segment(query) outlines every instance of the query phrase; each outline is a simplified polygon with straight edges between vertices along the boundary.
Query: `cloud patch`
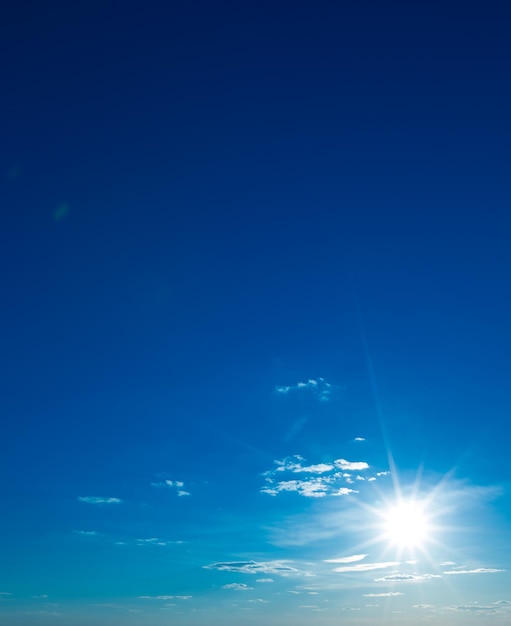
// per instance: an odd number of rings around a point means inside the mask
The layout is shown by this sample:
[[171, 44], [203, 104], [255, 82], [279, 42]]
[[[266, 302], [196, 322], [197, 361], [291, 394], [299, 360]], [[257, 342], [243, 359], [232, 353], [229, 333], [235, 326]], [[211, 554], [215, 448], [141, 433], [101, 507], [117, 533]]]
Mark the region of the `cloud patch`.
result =
[[114, 497], [85, 496], [81, 496], [77, 498], [81, 502], [98, 505], [107, 504], [118, 504], [122, 502], [122, 500], [118, 498]]
[[174, 490], [177, 496], [181, 497], [186, 496], [191, 496], [190, 492], [186, 491], [184, 488], [184, 482], [180, 481], [168, 480], [163, 480], [165, 481], [155, 482], [151, 483], [151, 486], [158, 488], [170, 488]]
[[[369, 464], [364, 461], [350, 461], [341, 458], [329, 463], [324, 463], [309, 464], [301, 455], [295, 455], [274, 461], [276, 467], [263, 473], [266, 484], [261, 488], [261, 492], [270, 495], [275, 496], [283, 492], [295, 492], [302, 496], [312, 498], [322, 498], [326, 496], [345, 496], [359, 491], [345, 486], [347, 484], [352, 484], [356, 481], [363, 482], [364, 478], [360, 476], [352, 477], [351, 471], [362, 471], [369, 468]], [[294, 478], [296, 474], [300, 474], [300, 478]], [[284, 479], [285, 473], [289, 476]]]
[[243, 583], [229, 583], [231, 584], [226, 584], [221, 588], [228, 590], [243, 591], [252, 590], [253, 588], [254, 587], [250, 587]]
[[333, 384], [327, 382], [324, 378], [321, 377], [316, 379], [309, 379], [305, 382], [299, 382], [295, 385], [281, 386], [276, 386], [274, 389], [275, 393], [279, 395], [287, 395], [292, 393], [308, 391], [317, 399], [322, 402], [326, 402], [330, 400], [332, 392], [334, 388]]
[[204, 569], [210, 569], [220, 571], [224, 571], [248, 574], [271, 574], [283, 576], [302, 574], [299, 570], [289, 565], [289, 561], [278, 560], [258, 562], [251, 560], [247, 561], [219, 562], [203, 566]]

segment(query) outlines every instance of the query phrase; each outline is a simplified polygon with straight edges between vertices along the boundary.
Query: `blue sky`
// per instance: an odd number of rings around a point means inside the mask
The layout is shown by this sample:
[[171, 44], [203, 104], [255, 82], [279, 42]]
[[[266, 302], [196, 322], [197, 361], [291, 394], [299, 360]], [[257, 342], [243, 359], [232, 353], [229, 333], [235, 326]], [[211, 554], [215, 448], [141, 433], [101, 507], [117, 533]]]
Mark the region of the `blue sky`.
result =
[[509, 399], [511, 219], [509, 215], [510, 14], [504, 3], [427, 5], [276, 2], [213, 3], [95, 2], [12, 3], [1, 22], [3, 117], [1, 166], [2, 362], [0, 465], [0, 620], [7, 625], [105, 625], [352, 624], [505, 625], [511, 618]]

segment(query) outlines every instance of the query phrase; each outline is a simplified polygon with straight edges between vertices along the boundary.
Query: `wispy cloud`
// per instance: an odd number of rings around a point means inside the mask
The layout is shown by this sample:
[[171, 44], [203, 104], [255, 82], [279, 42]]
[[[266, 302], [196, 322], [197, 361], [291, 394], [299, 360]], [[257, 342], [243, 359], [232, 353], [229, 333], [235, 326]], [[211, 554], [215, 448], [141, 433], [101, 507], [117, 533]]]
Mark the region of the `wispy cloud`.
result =
[[449, 606], [450, 610], [463, 612], [482, 613], [492, 613], [496, 612], [496, 608], [492, 606], [472, 605], [459, 605], [461, 606], [450, 607]]
[[208, 569], [249, 574], [260, 574], [264, 573], [285, 576], [302, 574], [304, 573], [288, 564], [291, 561], [278, 560], [258, 562], [251, 560], [249, 561], [219, 562], [203, 566], [204, 569]]
[[363, 560], [364, 559], [369, 555], [365, 554], [358, 554], [356, 555], [355, 555], [330, 559], [325, 559], [324, 562], [329, 563], [351, 563]]
[[354, 440], [356, 442], [362, 442], [366, 440], [365, 438], [361, 437], [355, 437]]
[[118, 504], [122, 502], [122, 500], [118, 498], [112, 497], [87, 496], [86, 496], [77, 497], [79, 501], [89, 504], [94, 504], [98, 505], [105, 504]]
[[363, 572], [392, 567], [399, 565], [399, 562], [381, 562], [377, 563], [363, 563], [355, 565], [348, 566], [335, 568], [333, 571], [341, 573], [350, 572]]
[[423, 581], [433, 579], [441, 578], [441, 575], [437, 574], [394, 574], [375, 579], [375, 582], [392, 582]]
[[73, 533], [83, 536], [97, 536], [99, 533], [96, 531], [75, 530], [74, 530]]
[[136, 540], [136, 545], [141, 546], [158, 546], [162, 547], [167, 546], [173, 544], [180, 543], [182, 542], [167, 542], [155, 537], [151, 537], [149, 538], [140, 538]]
[[399, 592], [383, 592], [381, 593], [375, 593], [363, 594], [364, 597], [373, 597], [371, 598], [380, 597], [391, 597], [404, 595], [403, 593]]
[[287, 394], [299, 391], [309, 391], [320, 401], [325, 402], [330, 400], [331, 394], [334, 387], [332, 384], [327, 382], [324, 378], [321, 377], [316, 379], [309, 379], [305, 382], [299, 382], [295, 385], [281, 386], [275, 386], [275, 393], [282, 395], [287, 395]]
[[192, 495], [184, 489], [184, 482], [181, 481], [165, 480], [164, 481], [156, 482], [151, 483], [151, 486], [159, 488], [170, 488], [174, 490], [179, 497]]
[[190, 595], [158, 595], [154, 596], [148, 595], [137, 596], [137, 599], [166, 601], [169, 600], [188, 600], [193, 597]]
[[487, 574], [503, 572], [508, 571], [504, 569], [488, 568], [476, 568], [474, 569], [459, 569], [447, 571], [442, 572], [446, 575], [471, 574]]
[[231, 584], [226, 584], [222, 587], [223, 589], [239, 591], [243, 591], [252, 590], [253, 588], [254, 587], [250, 587], [243, 583], [229, 583]]

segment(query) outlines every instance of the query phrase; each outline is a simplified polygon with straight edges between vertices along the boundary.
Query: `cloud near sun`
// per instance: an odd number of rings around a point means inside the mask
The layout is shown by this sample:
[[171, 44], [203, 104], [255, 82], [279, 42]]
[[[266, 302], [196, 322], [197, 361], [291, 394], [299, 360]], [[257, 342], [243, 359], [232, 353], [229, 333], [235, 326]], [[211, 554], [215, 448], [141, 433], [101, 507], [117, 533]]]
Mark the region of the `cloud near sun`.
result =
[[[321, 498], [327, 496], [344, 496], [360, 492], [349, 485], [359, 485], [365, 481], [372, 482], [378, 477], [386, 475], [388, 472], [378, 472], [374, 475], [366, 475], [370, 467], [366, 461], [351, 461], [341, 458], [328, 463], [308, 464], [302, 456], [295, 455], [283, 459], [274, 461], [276, 467], [263, 473], [266, 484], [261, 488], [261, 492], [274, 496], [284, 492], [295, 492], [305, 497], [314, 498]], [[281, 480], [282, 476], [287, 474], [287, 479]], [[300, 478], [292, 478], [299, 473]], [[356, 473], [352, 472], [363, 472], [363, 474]]]

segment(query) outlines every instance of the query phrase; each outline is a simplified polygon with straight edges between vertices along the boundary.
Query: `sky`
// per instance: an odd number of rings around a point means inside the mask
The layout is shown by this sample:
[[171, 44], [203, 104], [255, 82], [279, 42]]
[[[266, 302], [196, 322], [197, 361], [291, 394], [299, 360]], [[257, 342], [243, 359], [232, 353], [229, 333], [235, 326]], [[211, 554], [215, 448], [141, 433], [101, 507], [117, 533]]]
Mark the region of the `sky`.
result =
[[511, 12], [506, 3], [288, 2], [49, 1], [8, 3], [1, 20], [2, 148], [0, 152], [1, 355], [0, 520], [0, 622], [8, 626], [107, 626], [352, 625], [503, 626], [511, 621], [510, 331], [511, 214], [510, 209]]

